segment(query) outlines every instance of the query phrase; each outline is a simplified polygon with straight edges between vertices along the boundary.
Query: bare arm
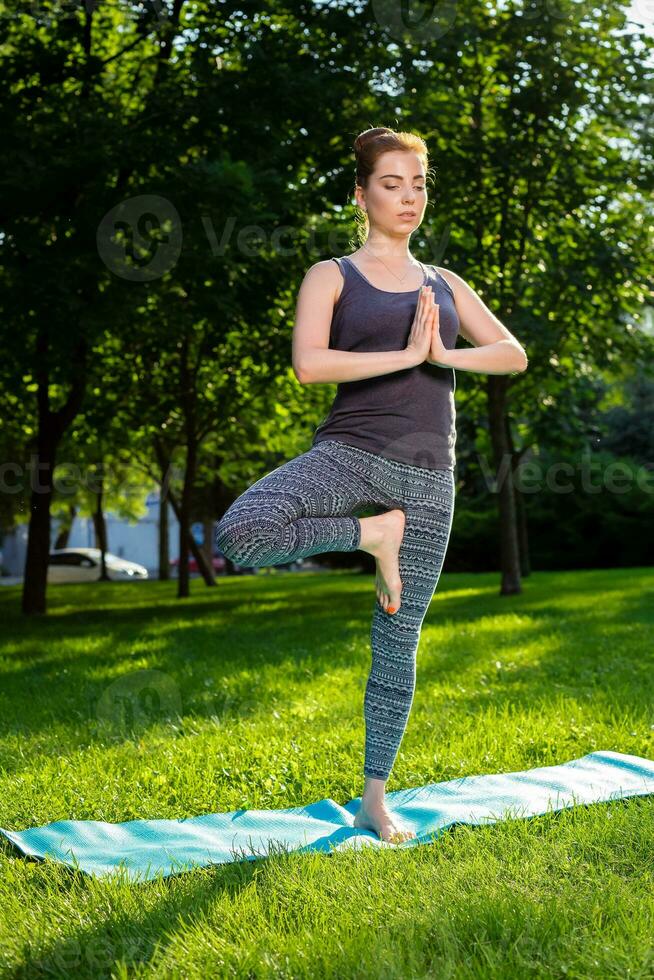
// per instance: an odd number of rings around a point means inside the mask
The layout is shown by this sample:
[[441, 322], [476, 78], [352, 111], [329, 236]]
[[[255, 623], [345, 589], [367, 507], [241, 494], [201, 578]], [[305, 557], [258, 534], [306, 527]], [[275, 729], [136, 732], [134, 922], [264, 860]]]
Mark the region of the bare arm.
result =
[[308, 270], [300, 288], [296, 308], [292, 359], [295, 376], [301, 384], [318, 383], [336, 383], [366, 379], [395, 372], [402, 369], [415, 366], [425, 360], [426, 352], [411, 343], [405, 349], [374, 352], [354, 352], [328, 349], [334, 303], [342, 275], [333, 261], [327, 260], [317, 263]]
[[449, 349], [444, 348], [437, 328], [435, 329], [429, 359], [430, 363], [461, 370], [491, 374], [509, 374], [526, 370], [528, 363], [526, 352], [519, 342], [486, 305], [476, 291], [451, 270], [438, 269], [450, 285], [455, 295], [455, 304], [460, 323], [459, 332], [473, 347]]
[[295, 371], [297, 379], [303, 384], [314, 383], [335, 383], [366, 379], [395, 372], [414, 365], [407, 358], [407, 350], [397, 350], [374, 352], [356, 352], [317, 348], [304, 351], [301, 372]]
[[509, 374], [526, 370], [526, 354], [524, 358], [513, 342], [505, 339], [476, 347], [466, 348], [447, 349], [443, 357], [437, 360], [431, 361], [439, 366], [450, 367], [455, 369], [488, 374]]

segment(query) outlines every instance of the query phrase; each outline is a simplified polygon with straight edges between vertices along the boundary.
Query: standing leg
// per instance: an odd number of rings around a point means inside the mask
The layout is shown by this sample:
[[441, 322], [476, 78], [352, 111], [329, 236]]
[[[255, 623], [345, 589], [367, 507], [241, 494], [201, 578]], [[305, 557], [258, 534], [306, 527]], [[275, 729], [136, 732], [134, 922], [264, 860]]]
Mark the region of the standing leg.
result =
[[423, 622], [439, 580], [449, 541], [454, 511], [454, 474], [447, 470], [434, 470], [427, 476], [423, 468], [410, 468], [414, 471], [406, 483], [405, 510], [405, 530], [399, 554], [400, 577], [402, 582], [402, 600], [398, 612], [389, 615], [376, 601], [371, 628], [372, 664], [364, 699], [366, 738], [364, 774], [367, 778], [358, 826], [371, 826], [385, 837], [392, 820], [383, 803], [384, 782], [388, 779], [405, 731], [415, 691], [417, 651]]

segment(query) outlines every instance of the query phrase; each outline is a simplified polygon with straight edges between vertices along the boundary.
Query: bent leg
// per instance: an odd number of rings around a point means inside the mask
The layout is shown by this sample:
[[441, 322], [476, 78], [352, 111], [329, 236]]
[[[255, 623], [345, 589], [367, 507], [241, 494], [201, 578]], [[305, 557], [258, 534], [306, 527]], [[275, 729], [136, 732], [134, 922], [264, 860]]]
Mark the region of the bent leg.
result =
[[438, 470], [421, 478], [420, 485], [409, 483], [404, 507], [406, 516], [405, 530], [399, 554], [400, 577], [402, 581], [402, 601], [397, 613], [389, 614], [375, 601], [371, 633], [372, 663], [364, 698], [366, 734], [364, 775], [385, 780], [390, 774], [404, 734], [413, 701], [416, 679], [416, 659], [422, 624], [439, 580], [449, 541], [454, 511], [454, 474], [450, 471]]
[[330, 551], [353, 551], [358, 549], [361, 541], [361, 525], [354, 513], [368, 502], [369, 494], [364, 480], [355, 472], [343, 465], [333, 453], [327, 455], [318, 444], [264, 476], [245, 491], [227, 510], [216, 527], [215, 543], [230, 560], [247, 567], [271, 566]]

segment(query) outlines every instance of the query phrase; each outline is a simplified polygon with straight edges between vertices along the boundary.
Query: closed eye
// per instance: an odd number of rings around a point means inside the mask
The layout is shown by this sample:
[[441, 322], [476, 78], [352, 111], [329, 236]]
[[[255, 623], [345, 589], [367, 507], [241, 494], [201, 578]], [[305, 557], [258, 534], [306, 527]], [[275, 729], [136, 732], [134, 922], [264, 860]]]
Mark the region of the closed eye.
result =
[[[398, 189], [400, 185], [385, 185], [385, 189]], [[423, 191], [426, 189], [423, 187], [416, 187], [415, 189], [419, 191]]]

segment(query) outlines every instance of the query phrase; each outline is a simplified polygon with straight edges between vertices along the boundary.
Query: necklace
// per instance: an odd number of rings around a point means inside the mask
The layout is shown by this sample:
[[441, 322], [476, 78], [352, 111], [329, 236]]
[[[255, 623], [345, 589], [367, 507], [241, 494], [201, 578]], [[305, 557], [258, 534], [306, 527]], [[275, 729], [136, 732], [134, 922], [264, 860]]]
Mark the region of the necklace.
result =
[[382, 263], [385, 267], [399, 282], [403, 283], [409, 273], [407, 272], [403, 278], [398, 276], [386, 265], [386, 263], [377, 256], [371, 251], [367, 247], [365, 243], [362, 248], [369, 252], [372, 256]]

